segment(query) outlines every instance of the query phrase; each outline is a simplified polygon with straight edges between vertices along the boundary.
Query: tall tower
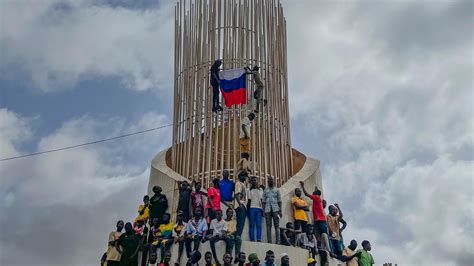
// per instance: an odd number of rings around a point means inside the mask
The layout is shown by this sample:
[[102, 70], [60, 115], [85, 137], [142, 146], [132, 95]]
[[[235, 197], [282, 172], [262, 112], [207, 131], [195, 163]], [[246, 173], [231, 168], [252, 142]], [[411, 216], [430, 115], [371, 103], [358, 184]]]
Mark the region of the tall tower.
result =
[[208, 187], [211, 177], [220, 176], [223, 170], [228, 170], [235, 176], [237, 163], [240, 158], [239, 136], [240, 128], [240, 120], [255, 109], [255, 102], [253, 98], [254, 84], [247, 80], [247, 104], [226, 108], [218, 113], [212, 113], [212, 89], [209, 82], [210, 67], [216, 59], [222, 59], [224, 69], [242, 68], [246, 66], [259, 66], [264, 85], [264, 99], [268, 99], [268, 104], [256, 115], [256, 119], [252, 122], [251, 138], [251, 151], [252, 175], [259, 177], [262, 184], [266, 176], [274, 176], [278, 187], [283, 184], [294, 174], [289, 122], [288, 99], [286, 22], [281, 4], [275, 0], [180, 0], [175, 7], [175, 46], [173, 138], [171, 152], [168, 156], [171, 169], [186, 178], [203, 181], [204, 187]]

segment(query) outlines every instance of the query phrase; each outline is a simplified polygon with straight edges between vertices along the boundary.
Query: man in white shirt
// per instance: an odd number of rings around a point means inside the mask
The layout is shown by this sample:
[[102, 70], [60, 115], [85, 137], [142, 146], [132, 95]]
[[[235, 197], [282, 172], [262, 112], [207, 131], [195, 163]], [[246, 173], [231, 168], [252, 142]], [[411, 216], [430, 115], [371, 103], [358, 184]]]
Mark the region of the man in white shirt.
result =
[[249, 237], [250, 241], [255, 241], [255, 226], [256, 228], [256, 235], [257, 233], [256, 240], [257, 242], [261, 242], [261, 223], [263, 214], [262, 207], [262, 203], [263, 191], [258, 185], [256, 176], [252, 176], [250, 181], [251, 185], [247, 194], [248, 200], [250, 201], [249, 214]]
[[254, 113], [250, 113], [247, 117], [242, 118], [240, 124], [240, 143], [241, 153], [249, 153], [250, 155], [251, 149], [250, 140], [251, 132], [250, 130], [251, 126], [251, 122], [255, 119], [255, 115]]
[[216, 210], [215, 213], [216, 218], [212, 220], [210, 224], [211, 236], [209, 237], [212, 254], [217, 265], [221, 265], [218, 259], [216, 254], [215, 243], [219, 241], [224, 241], [226, 244], [228, 239], [227, 233], [228, 229], [227, 228], [227, 224], [223, 218], [222, 220], [222, 210]]

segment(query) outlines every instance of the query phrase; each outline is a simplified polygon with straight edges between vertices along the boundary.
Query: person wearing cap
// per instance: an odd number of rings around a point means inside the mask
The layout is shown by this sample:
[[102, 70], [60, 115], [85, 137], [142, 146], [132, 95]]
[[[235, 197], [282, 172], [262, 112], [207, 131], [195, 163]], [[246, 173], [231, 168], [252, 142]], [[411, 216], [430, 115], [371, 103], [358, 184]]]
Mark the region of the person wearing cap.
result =
[[260, 266], [260, 261], [257, 254], [255, 253], [250, 253], [248, 257], [248, 261], [250, 261], [244, 266]]
[[[177, 216], [176, 223], [173, 228], [173, 232], [172, 232], [174, 239], [174, 244], [178, 243], [178, 254], [177, 263], [180, 264], [181, 259], [183, 251], [185, 244], [185, 229], [187, 225], [187, 223], [183, 221], [183, 211], [179, 210], [178, 212], [177, 210]], [[188, 258], [190, 256], [191, 250], [186, 250]]]
[[212, 111], [215, 112], [222, 111], [223, 109], [219, 104], [219, 97], [220, 89], [219, 91], [220, 79], [219, 74], [222, 61], [218, 58], [213, 64], [210, 69], [210, 83], [212, 87], [213, 91], [213, 102]]
[[263, 103], [265, 105], [267, 104], [267, 100], [263, 98], [263, 94], [264, 84], [262, 81], [259, 71], [260, 68], [257, 66], [255, 66], [251, 69], [248, 67], [243, 68], [245, 69], [246, 73], [253, 76], [253, 80], [256, 86], [256, 88], [253, 95], [255, 100], [256, 100], [256, 108], [254, 112], [257, 113], [260, 111], [260, 105]]
[[281, 264], [279, 265], [284, 266], [290, 266], [290, 259], [288, 254], [286, 253], [282, 253], [281, 256]]
[[207, 196], [208, 200], [207, 201], [206, 207], [208, 215], [209, 221], [209, 222], [215, 219], [215, 211], [220, 210], [221, 210], [221, 206], [220, 203], [221, 199], [220, 188], [220, 183], [219, 178], [215, 177], [212, 181], [213, 182], [213, 186], [212, 187], [208, 189]]
[[310, 257], [311, 258], [308, 258], [307, 262], [308, 264], [306, 265], [311, 266], [315, 266], [317, 262], [314, 258]]

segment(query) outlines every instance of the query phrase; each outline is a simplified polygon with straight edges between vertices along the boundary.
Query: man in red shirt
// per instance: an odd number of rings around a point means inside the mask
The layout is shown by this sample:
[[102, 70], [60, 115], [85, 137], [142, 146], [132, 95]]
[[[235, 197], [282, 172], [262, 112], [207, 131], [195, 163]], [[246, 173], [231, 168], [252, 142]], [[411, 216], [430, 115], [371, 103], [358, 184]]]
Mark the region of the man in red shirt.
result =
[[215, 211], [217, 210], [221, 210], [220, 202], [221, 200], [220, 191], [219, 187], [220, 183], [219, 177], [218, 179], [217, 177], [213, 179], [213, 187], [209, 188], [208, 191], [207, 196], [208, 200], [207, 201], [206, 208], [208, 212], [209, 221], [211, 221], [216, 218], [215, 215]]
[[314, 221], [314, 225], [315, 235], [320, 237], [323, 241], [325, 245], [325, 249], [329, 250], [328, 231], [328, 226], [325, 213], [324, 212], [323, 201], [321, 198], [321, 192], [316, 185], [313, 194], [309, 194], [305, 189], [303, 181], [300, 181], [301, 186], [305, 196], [309, 197], [313, 202], [312, 209]]

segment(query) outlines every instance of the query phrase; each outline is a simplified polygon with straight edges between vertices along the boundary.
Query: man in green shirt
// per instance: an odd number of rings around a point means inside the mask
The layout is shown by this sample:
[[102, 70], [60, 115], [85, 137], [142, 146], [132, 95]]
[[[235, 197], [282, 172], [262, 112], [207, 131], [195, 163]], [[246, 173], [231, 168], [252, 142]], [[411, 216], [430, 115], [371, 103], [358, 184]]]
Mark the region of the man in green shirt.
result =
[[371, 246], [369, 241], [368, 240], [364, 240], [363, 242], [362, 240], [362, 245], [363, 249], [357, 251], [356, 255], [358, 258], [358, 262], [359, 266], [370, 266], [374, 264], [374, 261], [372, 255], [368, 252], [371, 251]]

